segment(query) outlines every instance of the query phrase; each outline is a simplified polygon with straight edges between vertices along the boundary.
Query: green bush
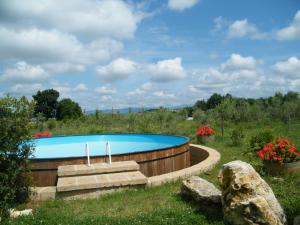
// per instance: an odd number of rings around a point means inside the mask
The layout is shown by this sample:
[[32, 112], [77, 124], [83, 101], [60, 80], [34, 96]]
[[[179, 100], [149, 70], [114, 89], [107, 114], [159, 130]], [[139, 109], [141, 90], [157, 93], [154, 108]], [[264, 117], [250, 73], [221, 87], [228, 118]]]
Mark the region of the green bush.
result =
[[242, 129], [235, 129], [231, 132], [230, 139], [231, 137], [232, 145], [235, 146], [239, 146], [241, 145], [243, 140], [245, 136]]
[[273, 134], [269, 131], [263, 131], [261, 132], [260, 132], [251, 137], [250, 142], [250, 148], [254, 150], [254, 151], [261, 150], [267, 143], [271, 142], [274, 138]]
[[30, 178], [28, 175], [29, 169], [29, 164], [28, 159], [32, 153], [33, 149], [33, 145], [30, 141], [31, 138], [30, 133], [30, 123], [33, 112], [33, 104], [23, 97], [19, 100], [8, 96], [4, 98], [0, 98], [0, 217], [3, 219], [8, 217], [8, 209], [14, 206], [14, 204], [23, 202], [27, 199], [29, 190]]
[[49, 120], [48, 118], [47, 125], [48, 129], [51, 130], [55, 129], [56, 127], [56, 119], [54, 118], [50, 118]]

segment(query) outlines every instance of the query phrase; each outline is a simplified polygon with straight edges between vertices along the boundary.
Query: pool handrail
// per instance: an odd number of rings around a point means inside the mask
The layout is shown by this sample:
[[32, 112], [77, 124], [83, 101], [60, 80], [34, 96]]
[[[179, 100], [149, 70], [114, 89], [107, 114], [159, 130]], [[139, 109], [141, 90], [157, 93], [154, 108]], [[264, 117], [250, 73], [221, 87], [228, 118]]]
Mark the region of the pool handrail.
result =
[[106, 143], [106, 155], [108, 155], [109, 159], [109, 164], [111, 164], [112, 163], [111, 158], [111, 148], [110, 143], [108, 140]]
[[90, 155], [89, 146], [87, 142], [85, 145], [85, 150], [87, 158], [87, 165], [90, 166]]

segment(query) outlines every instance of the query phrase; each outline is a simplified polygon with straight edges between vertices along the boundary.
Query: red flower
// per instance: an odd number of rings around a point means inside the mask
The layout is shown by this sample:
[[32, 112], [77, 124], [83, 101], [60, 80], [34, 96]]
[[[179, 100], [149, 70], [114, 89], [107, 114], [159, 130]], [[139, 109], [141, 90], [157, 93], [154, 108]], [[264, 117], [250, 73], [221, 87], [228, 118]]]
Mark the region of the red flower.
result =
[[48, 132], [40, 132], [33, 134], [32, 137], [35, 138], [48, 137], [53, 136], [52, 133]]
[[280, 162], [278, 161], [285, 163], [292, 162], [298, 159], [299, 154], [300, 151], [286, 139], [276, 139], [275, 141], [266, 145], [258, 152], [258, 156], [263, 159], [265, 160], [269, 160], [275, 162]]
[[262, 150], [258, 152], [258, 156], [261, 158], [264, 158], [264, 154]]
[[196, 135], [199, 136], [211, 135], [215, 134], [215, 131], [211, 128], [208, 126], [201, 126], [201, 128], [200, 126], [196, 132]]

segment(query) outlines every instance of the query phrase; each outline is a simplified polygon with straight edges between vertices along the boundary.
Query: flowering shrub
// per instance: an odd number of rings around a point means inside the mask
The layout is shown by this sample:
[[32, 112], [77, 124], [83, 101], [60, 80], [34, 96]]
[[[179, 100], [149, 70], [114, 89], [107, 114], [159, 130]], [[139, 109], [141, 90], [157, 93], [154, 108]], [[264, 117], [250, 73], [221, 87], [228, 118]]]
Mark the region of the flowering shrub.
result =
[[35, 133], [35, 134], [31, 136], [34, 138], [49, 137], [53, 136], [52, 133], [48, 132], [37, 132], [39, 133]]
[[286, 163], [295, 161], [299, 160], [299, 149], [297, 150], [295, 146], [290, 143], [287, 139], [278, 139], [271, 143], [270, 143], [266, 145], [259, 151], [258, 152], [258, 156], [264, 160], [279, 163]]
[[197, 131], [196, 130], [196, 135], [199, 136], [207, 136], [215, 134], [215, 131], [213, 129], [206, 125], [207, 126], [203, 126], [199, 127]]

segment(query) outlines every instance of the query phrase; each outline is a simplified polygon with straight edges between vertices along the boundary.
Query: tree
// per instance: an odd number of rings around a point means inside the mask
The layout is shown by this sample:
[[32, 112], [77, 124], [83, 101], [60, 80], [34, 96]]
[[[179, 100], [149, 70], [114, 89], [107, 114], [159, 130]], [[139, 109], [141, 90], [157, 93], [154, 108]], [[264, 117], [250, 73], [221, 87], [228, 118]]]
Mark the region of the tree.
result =
[[68, 98], [67, 99], [63, 99], [58, 103], [57, 112], [57, 119], [59, 120], [68, 119], [72, 119], [77, 118], [83, 115], [82, 110], [78, 103], [75, 102]]
[[30, 128], [31, 120], [33, 113], [34, 103], [30, 102], [24, 97], [17, 99], [8, 96], [4, 98], [0, 98], [0, 217], [3, 219], [8, 216], [8, 209], [12, 207], [15, 203], [19, 203], [23, 202], [27, 199], [29, 191], [30, 178], [27, 173], [30, 169], [28, 159], [31, 155], [33, 151], [33, 144], [31, 143]]
[[297, 101], [299, 98], [299, 93], [291, 91], [289, 91], [286, 95], [285, 94], [283, 98], [285, 102], [290, 101]]
[[199, 100], [194, 104], [194, 108], [196, 109], [200, 108], [201, 110], [206, 111], [207, 109], [207, 105], [205, 101], [206, 100]]
[[235, 109], [234, 107], [234, 103], [232, 99], [230, 98], [225, 98], [215, 109], [216, 112], [220, 120], [221, 126], [221, 132], [223, 137], [224, 135], [224, 125], [226, 120], [231, 118], [234, 113]]
[[214, 93], [207, 101], [207, 109], [213, 109], [217, 106], [222, 102], [223, 98], [220, 94]]
[[47, 119], [56, 117], [57, 109], [58, 104], [59, 92], [53, 89], [49, 89], [42, 91], [38, 91], [37, 94], [32, 96], [36, 103], [35, 110], [35, 115], [37, 115], [39, 113], [43, 113], [43, 114]]
[[62, 99], [58, 104], [57, 109], [57, 116], [56, 116], [58, 120], [69, 119], [74, 119], [79, 117], [82, 116], [82, 112], [81, 108], [78, 103], [75, 102], [68, 98], [64, 98], [66, 99]]

